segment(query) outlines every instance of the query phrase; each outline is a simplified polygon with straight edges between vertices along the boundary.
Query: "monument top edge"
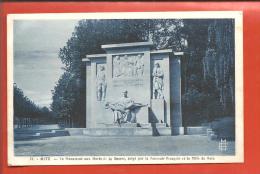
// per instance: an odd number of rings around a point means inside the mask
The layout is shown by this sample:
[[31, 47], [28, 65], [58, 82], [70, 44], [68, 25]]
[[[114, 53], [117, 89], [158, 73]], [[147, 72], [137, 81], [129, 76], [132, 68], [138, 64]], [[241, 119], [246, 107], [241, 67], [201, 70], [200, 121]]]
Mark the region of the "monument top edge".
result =
[[[176, 56], [182, 56], [186, 53], [184, 52], [175, 52], [171, 49], [164, 49], [162, 50], [151, 50], [151, 52], [149, 53], [154, 54], [162, 54], [166, 53], [167, 54], [172, 53]], [[83, 63], [84, 62], [88, 62], [92, 60], [90, 59], [101, 58], [106, 58], [107, 56], [107, 54], [92, 54], [90, 55], [86, 55], [86, 57], [84, 58], [82, 58]]]
[[101, 48], [106, 49], [113, 49], [125, 47], [139, 47], [148, 46], [152, 46], [153, 44], [153, 42], [149, 41], [147, 42], [139, 42], [125, 43], [115, 44], [101, 45]]
[[186, 53], [184, 52], [174, 52], [174, 55], [177, 56], [182, 56]]
[[160, 50], [153, 50], [149, 53], [154, 54], [167, 53], [171, 53], [174, 51], [171, 49], [164, 49]]
[[86, 58], [95, 58], [106, 57], [108, 55], [106, 54], [92, 54], [90, 55], [86, 55]]

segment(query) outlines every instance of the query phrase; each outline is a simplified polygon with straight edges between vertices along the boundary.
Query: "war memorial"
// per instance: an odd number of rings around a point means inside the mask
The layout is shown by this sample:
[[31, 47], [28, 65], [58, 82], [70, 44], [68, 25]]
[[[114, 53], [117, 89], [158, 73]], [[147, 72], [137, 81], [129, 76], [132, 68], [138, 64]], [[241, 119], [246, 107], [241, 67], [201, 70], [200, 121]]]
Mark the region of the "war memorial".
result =
[[127, 43], [104, 45], [100, 47], [105, 50], [106, 54], [98, 54], [88, 55], [81, 60], [85, 62], [86, 68], [86, 128], [76, 128], [68, 129], [71, 135], [76, 134], [80, 134], [94, 136], [107, 136], [111, 135], [118, 136], [153, 135], [179, 135], [184, 134], [184, 129], [182, 126], [181, 96], [181, 59], [184, 54], [183, 52], [175, 52], [171, 49], [157, 50], [152, 50], [153, 42], [136, 42], [134, 43]]
[[[26, 43], [10, 46], [10, 51], [15, 53], [10, 59], [9, 69], [13, 70], [9, 76], [14, 78], [9, 79], [9, 92], [8, 135], [8, 164], [13, 166], [26, 165], [74, 165], [137, 164], [213, 163], [243, 162], [244, 157], [243, 124], [243, 66], [242, 41], [237, 37], [242, 35], [242, 15], [237, 12], [232, 15], [214, 12], [215, 15], [224, 15], [219, 19], [215, 16], [210, 18], [211, 12], [204, 14], [200, 12], [191, 18], [182, 17], [188, 14], [182, 13], [173, 13], [147, 14], [146, 18], [139, 17], [132, 20], [130, 12], [126, 20], [117, 18], [121, 14], [114, 13], [110, 20], [109, 14], [104, 13], [104, 19], [96, 19], [96, 13], [92, 16], [79, 14], [80, 21], [69, 21], [64, 23], [67, 13], [61, 21], [45, 20], [37, 22], [18, 18], [12, 21], [15, 35], [8, 36], [10, 43], [21, 40]], [[42, 43], [44, 49], [40, 51], [41, 45], [35, 44], [35, 37], [20, 37], [34, 31], [35, 27], [42, 28], [42, 26], [53, 26], [56, 30], [53, 35], [48, 35], [49, 39], [56, 38], [52, 43], [59, 44], [55, 52], [45, 48], [46, 44]], [[46, 102], [50, 108], [38, 106], [41, 102]], [[50, 28], [46, 27], [46, 31], [40, 29], [36, 32], [52, 32]], [[56, 37], [57, 33], [63, 33], [58, 40]], [[65, 28], [69, 38], [64, 38]], [[139, 24], [147, 24], [147, 29]], [[38, 43], [46, 39], [38, 38]], [[150, 32], [150, 28], [154, 37], [150, 37]], [[43, 33], [38, 36], [48, 37]], [[154, 19], [152, 15], [161, 17]], [[140, 16], [134, 13], [132, 17]], [[138, 34], [139, 30], [145, 34]], [[24, 30], [25, 25], [29, 30]], [[19, 52], [24, 49], [28, 51]]]

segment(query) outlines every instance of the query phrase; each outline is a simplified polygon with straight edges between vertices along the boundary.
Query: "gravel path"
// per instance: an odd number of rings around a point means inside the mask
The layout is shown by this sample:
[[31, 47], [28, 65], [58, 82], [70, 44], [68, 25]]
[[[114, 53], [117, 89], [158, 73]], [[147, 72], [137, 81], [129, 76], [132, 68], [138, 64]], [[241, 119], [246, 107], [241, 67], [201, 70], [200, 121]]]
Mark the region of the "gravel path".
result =
[[15, 154], [18, 156], [53, 156], [53, 155], [57, 156], [61, 155], [62, 156], [66, 155], [71, 156], [93, 156], [91, 155], [100, 156], [98, 155], [107, 156], [111, 155], [115, 156], [126, 155], [124, 156], [141, 155], [154, 155], [152, 156], [160, 155], [164, 156], [167, 155], [171, 156], [178, 155], [235, 155], [235, 145], [234, 141], [228, 142], [228, 147], [227, 151], [223, 152], [219, 151], [218, 146], [220, 142], [209, 140], [206, 136], [192, 135], [187, 135], [183, 136], [178, 136], [140, 137], [98, 137], [76, 136], [54, 137], [35, 140], [21, 141], [15, 141]]

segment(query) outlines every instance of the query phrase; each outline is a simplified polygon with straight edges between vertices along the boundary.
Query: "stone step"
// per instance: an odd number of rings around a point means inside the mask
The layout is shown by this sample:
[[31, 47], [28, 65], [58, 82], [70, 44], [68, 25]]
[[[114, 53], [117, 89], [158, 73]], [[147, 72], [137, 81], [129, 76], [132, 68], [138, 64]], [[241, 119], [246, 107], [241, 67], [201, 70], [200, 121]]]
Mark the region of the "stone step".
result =
[[140, 127], [157, 127], [155, 128], [167, 127], [167, 124], [165, 123], [140, 123]]
[[85, 128], [65, 128], [66, 131], [68, 131], [70, 136], [81, 135], [83, 135], [83, 130], [87, 129]]
[[112, 123], [110, 124], [102, 124], [105, 126], [103, 127], [110, 128], [125, 127], [126, 128], [131, 127], [129, 128], [133, 127], [132, 128], [136, 127], [140, 127], [138, 123], [123, 123], [119, 125], [120, 124], [114, 123], [115, 124]]
[[156, 136], [169, 136], [173, 133], [171, 133], [172, 131], [170, 127], [154, 127], [152, 128], [153, 130], [153, 135]]
[[17, 126], [15, 126], [15, 130], [19, 130], [19, 131], [23, 130], [27, 131], [25, 130], [47, 130], [60, 129], [60, 126], [57, 124], [53, 124], [41, 125], [38, 124], [34, 125], [30, 127], [17, 128]]
[[65, 130], [63, 129], [48, 129], [40, 130], [34, 129], [36, 130], [32, 129], [28, 130], [30, 129], [15, 129], [14, 132], [16, 134], [32, 134], [44, 132], [52, 132], [54, 130], [56, 131], [61, 130]]
[[78, 130], [77, 131], [73, 129], [66, 129], [68, 130], [70, 135], [77, 135], [96, 136], [162, 136], [171, 135], [171, 128], [169, 127], [163, 127], [159, 128], [153, 127], [110, 127], [108, 128], [86, 128]]
[[163, 127], [167, 127], [166, 123], [123, 123], [119, 125], [120, 124], [114, 123], [114, 124], [112, 123], [110, 124], [106, 124], [98, 125], [103, 128], [103, 127], [106, 128], [115, 128], [119, 127], [128, 128], [132, 128], [139, 127], [146, 128], [157, 127], [155, 128]]
[[198, 126], [196, 127], [186, 127], [185, 130], [185, 134], [190, 135], [207, 135], [207, 131], [208, 127], [204, 126]]
[[36, 139], [40, 138], [40, 135], [38, 134], [28, 134], [30, 135], [26, 134], [20, 134], [18, 135], [14, 135], [14, 140], [18, 141], [21, 140], [27, 140]]
[[117, 128], [92, 128], [83, 130], [83, 135], [92, 136], [135, 136], [142, 136], [148, 135], [152, 136], [152, 131], [148, 129], [132, 128], [127, 128], [119, 127]]
[[60, 136], [69, 136], [69, 132], [66, 130], [48, 130], [50, 131], [42, 132], [43, 131], [39, 132], [23, 133], [17, 133], [19, 134], [15, 133], [14, 135], [14, 139], [17, 140], [25, 140], [41, 138], [55, 137]]
[[215, 134], [213, 130], [210, 128], [209, 127], [206, 131], [207, 136], [210, 137], [210, 136]]
[[83, 135], [92, 136], [135, 136], [133, 135], [139, 136], [144, 135], [142, 136], [148, 135], [152, 136], [152, 131], [148, 129], [134, 128], [118, 127], [116, 128], [91, 128], [83, 130]]

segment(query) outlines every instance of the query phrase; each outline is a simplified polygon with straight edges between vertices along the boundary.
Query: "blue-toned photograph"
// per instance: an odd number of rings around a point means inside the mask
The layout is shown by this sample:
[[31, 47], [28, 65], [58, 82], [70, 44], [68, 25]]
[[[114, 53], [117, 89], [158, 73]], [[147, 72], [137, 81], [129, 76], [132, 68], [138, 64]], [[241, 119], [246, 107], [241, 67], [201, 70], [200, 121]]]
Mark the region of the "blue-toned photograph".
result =
[[237, 127], [236, 97], [238, 93], [236, 89], [236, 35], [235, 18], [195, 18], [117, 19], [66, 19], [44, 20], [38, 19], [26, 20], [18, 19], [13, 21], [13, 120], [13, 148], [15, 157], [64, 156], [76, 157], [83, 156], [145, 156], [152, 160], [158, 160], [160, 156], [236, 156], [236, 150], [241, 147], [236, 147]]

